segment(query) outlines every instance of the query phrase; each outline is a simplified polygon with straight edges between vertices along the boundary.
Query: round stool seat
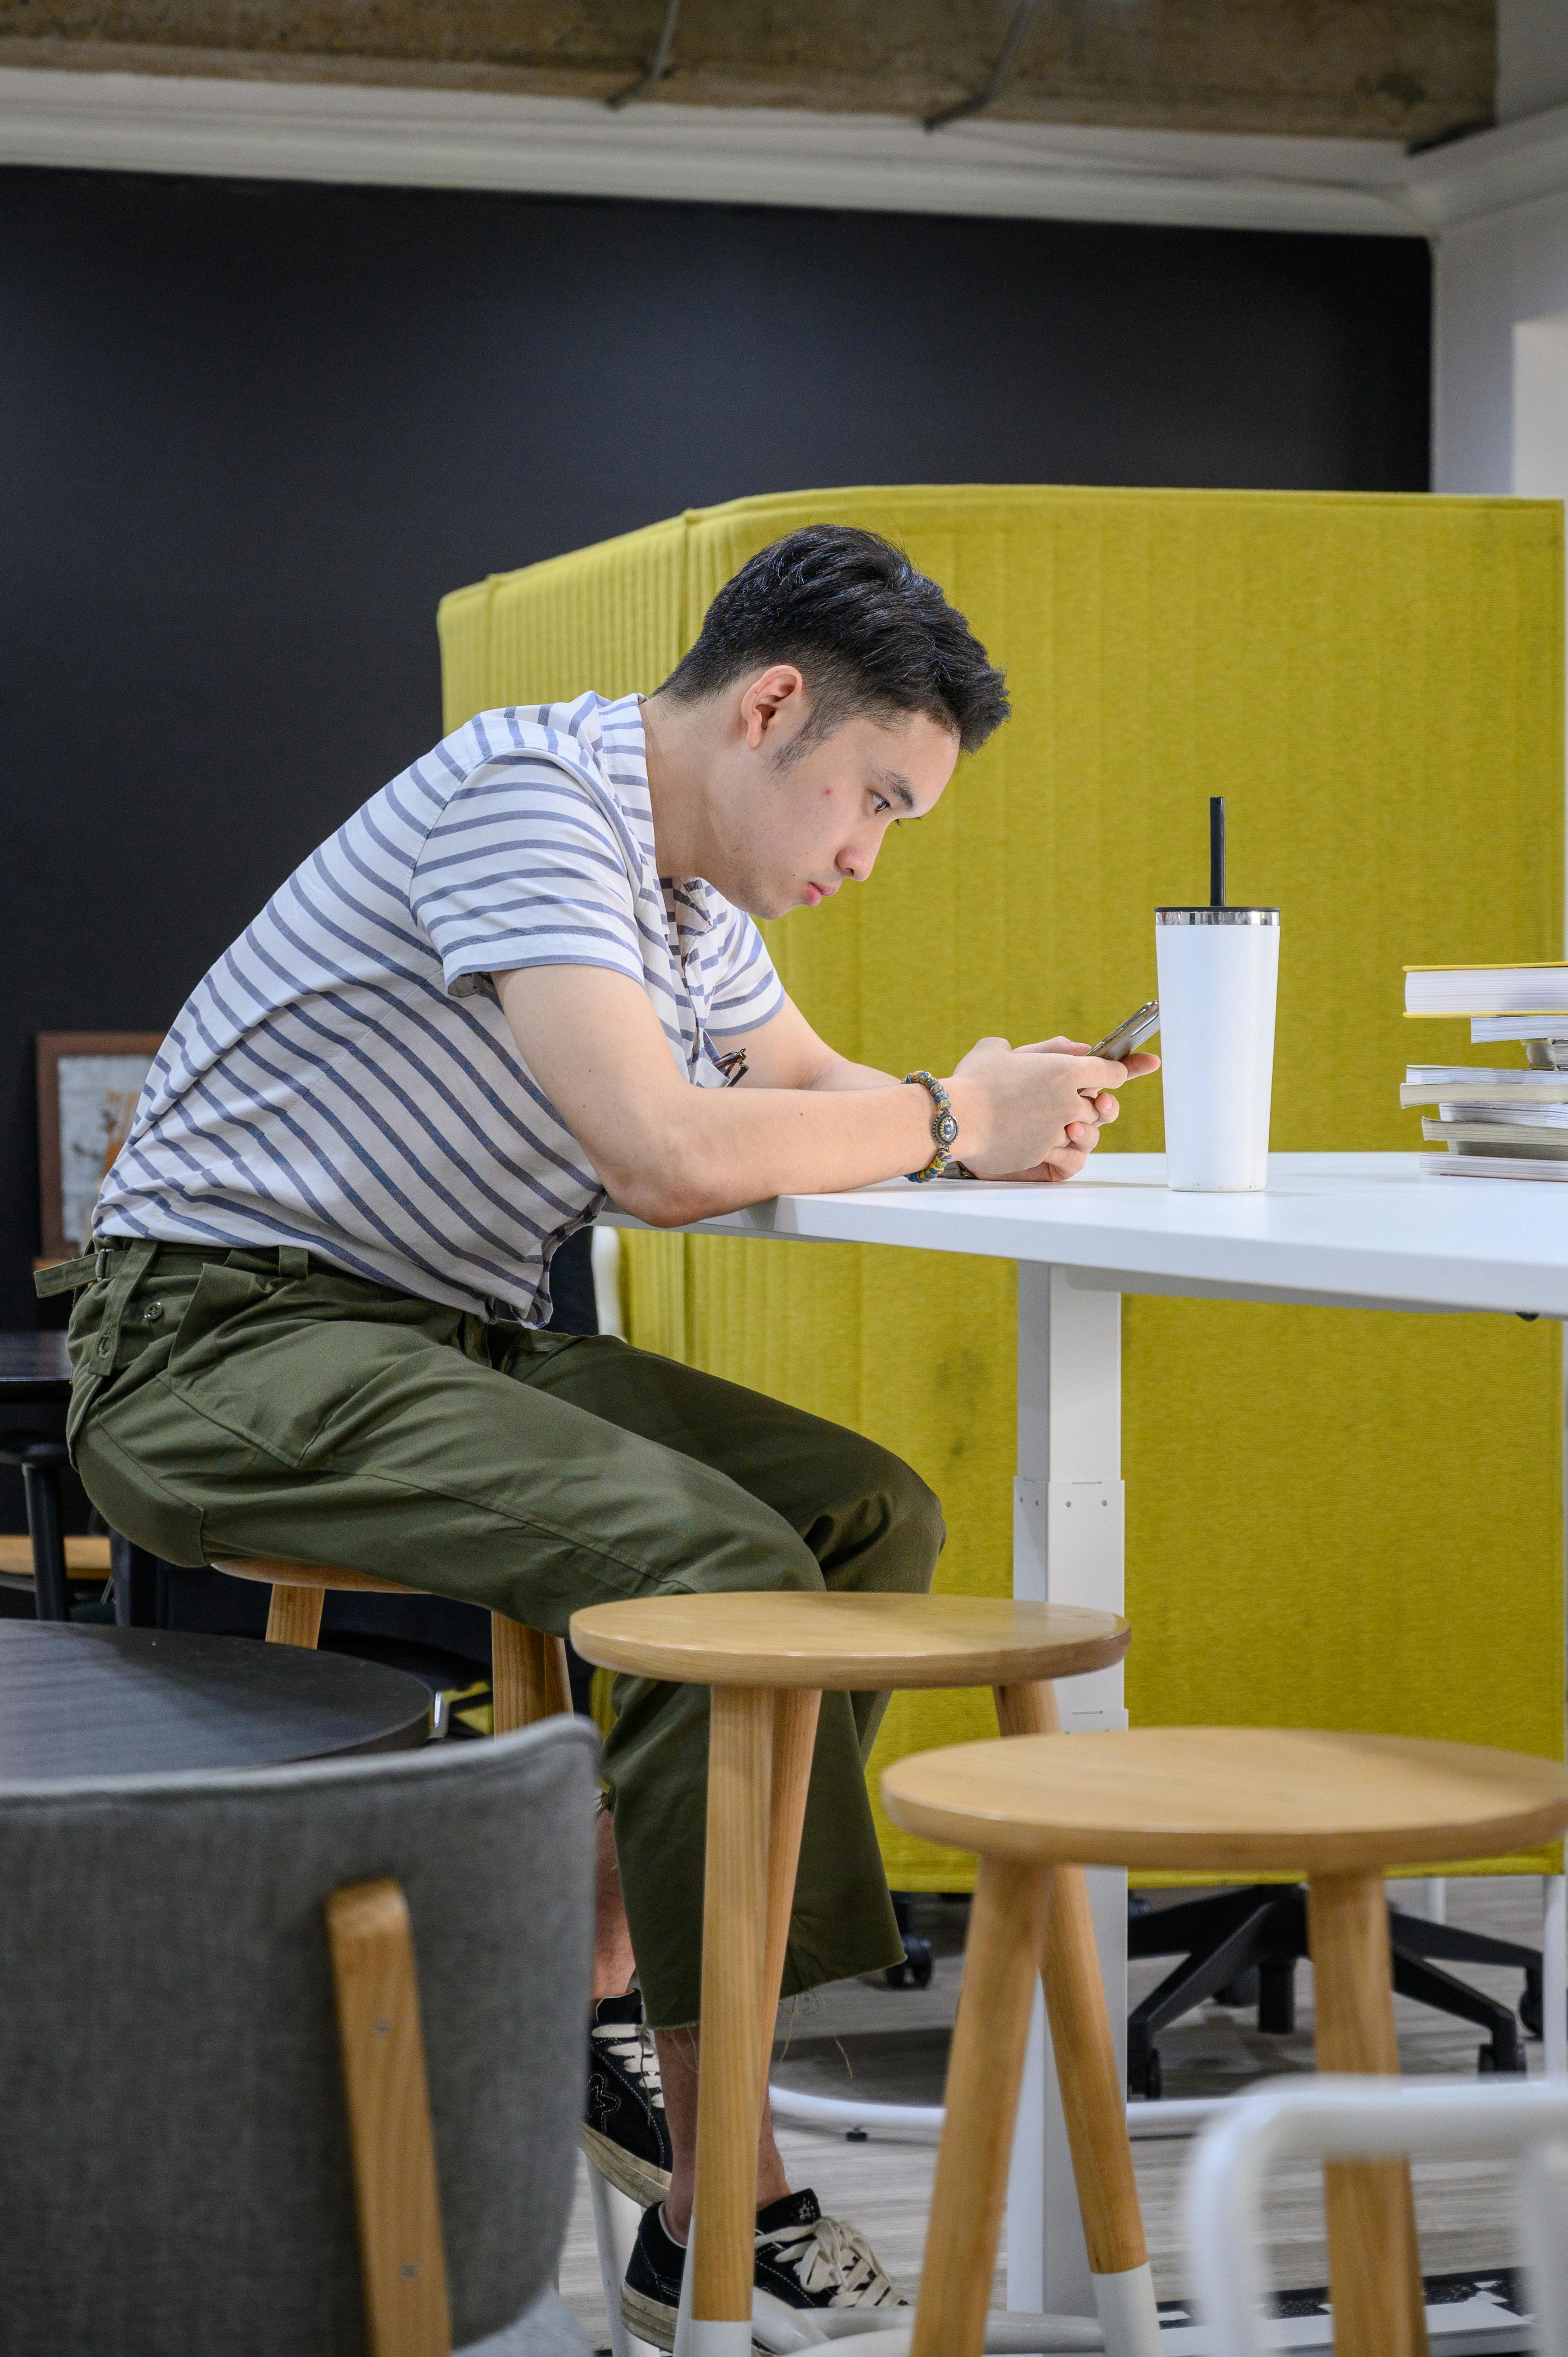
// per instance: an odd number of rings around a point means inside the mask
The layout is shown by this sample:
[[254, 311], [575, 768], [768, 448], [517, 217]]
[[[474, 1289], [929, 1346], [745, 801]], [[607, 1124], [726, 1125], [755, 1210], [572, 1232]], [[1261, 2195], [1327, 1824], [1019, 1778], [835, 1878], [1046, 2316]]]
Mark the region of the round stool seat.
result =
[[1075, 1607], [949, 1595], [747, 1591], [724, 1594], [662, 1596], [589, 1608], [572, 1616], [571, 1635], [575, 1651], [596, 1664], [662, 1681], [726, 1686], [854, 1691], [1015, 1684], [1080, 1674], [1117, 1663], [1128, 1649], [1131, 1627], [1118, 1615]]
[[287, 1587], [338, 1590], [365, 1589], [397, 1595], [417, 1594], [423, 1592], [358, 1570], [268, 1557], [238, 1559], [212, 1558], [210, 1567], [226, 1575], [277, 1587]]
[[1020, 1738], [937, 1749], [900, 1760], [883, 1776], [884, 1804], [895, 1824], [929, 1838], [998, 1857], [1146, 1868], [1264, 1869], [1329, 1875], [1502, 1855], [1540, 1845], [1568, 1826], [1568, 1767], [1557, 1761], [1477, 1746], [1353, 1733], [1236, 1727], [1176, 1727]]
[[[349, 1567], [270, 1557], [209, 1558], [210, 1568], [228, 1576], [263, 1584], [272, 1591], [266, 1631], [268, 1641], [314, 1649], [317, 1646], [327, 1592], [358, 1589], [396, 1596], [423, 1595], [431, 1591]], [[492, 1689], [495, 1732], [507, 1732], [573, 1708], [563, 1641], [493, 1609], [490, 1612]]]

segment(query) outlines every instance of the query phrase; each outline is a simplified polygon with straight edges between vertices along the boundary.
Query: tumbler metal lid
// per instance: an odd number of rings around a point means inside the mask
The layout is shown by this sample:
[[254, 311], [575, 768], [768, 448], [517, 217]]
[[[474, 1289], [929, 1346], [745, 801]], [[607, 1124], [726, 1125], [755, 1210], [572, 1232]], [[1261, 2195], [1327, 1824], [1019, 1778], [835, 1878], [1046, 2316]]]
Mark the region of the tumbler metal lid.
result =
[[1251, 908], [1198, 906], [1187, 908], [1159, 908], [1155, 911], [1156, 926], [1240, 926], [1279, 927], [1279, 908]]

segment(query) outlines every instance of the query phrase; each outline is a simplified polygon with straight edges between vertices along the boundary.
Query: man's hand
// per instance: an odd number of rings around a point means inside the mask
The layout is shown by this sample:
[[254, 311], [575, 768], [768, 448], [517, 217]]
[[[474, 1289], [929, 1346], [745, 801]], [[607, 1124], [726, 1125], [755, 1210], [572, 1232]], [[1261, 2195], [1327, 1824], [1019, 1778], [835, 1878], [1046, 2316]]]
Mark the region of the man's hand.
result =
[[[1120, 1063], [1089, 1056], [1087, 1044], [1059, 1038], [1014, 1049], [1006, 1040], [990, 1037], [980, 1041], [957, 1065], [950, 1092], [960, 1118], [959, 1157], [979, 1177], [1050, 1184], [1080, 1172], [1098, 1140], [1101, 1128], [1119, 1117], [1119, 1102], [1112, 1090], [1159, 1068], [1157, 1056], [1137, 1052]], [[981, 1140], [977, 1146], [966, 1145], [965, 1114]]]

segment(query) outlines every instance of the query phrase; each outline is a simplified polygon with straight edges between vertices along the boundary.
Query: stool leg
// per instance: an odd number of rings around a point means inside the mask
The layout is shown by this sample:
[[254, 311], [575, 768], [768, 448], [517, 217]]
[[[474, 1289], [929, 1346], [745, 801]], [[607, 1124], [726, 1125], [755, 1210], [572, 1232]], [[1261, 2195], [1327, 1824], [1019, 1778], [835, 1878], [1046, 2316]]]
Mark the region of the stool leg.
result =
[[939, 2153], [910, 2357], [979, 2357], [983, 2352], [1035, 1982], [1045, 1936], [1048, 1869], [1015, 1860], [983, 1857], [972, 1905], [962, 1983], [947, 2076], [946, 2115]]
[[810, 1689], [776, 1690], [768, 1837], [761, 2020], [762, 2094], [766, 2100], [773, 2037], [794, 1897], [800, 1841], [821, 1704], [821, 1694]]
[[711, 1695], [701, 2002], [701, 2034], [694, 2209], [688, 2266], [692, 2280], [690, 2357], [751, 2357], [757, 2154], [761, 2093], [759, 2072], [774, 1700], [768, 1690], [715, 1686]]
[[491, 1612], [493, 1726], [496, 1734], [508, 1733], [553, 1716], [570, 1713], [571, 1703], [563, 1641], [499, 1612]]
[[320, 1587], [281, 1586], [273, 1587], [265, 1635], [268, 1642], [290, 1644], [306, 1649], [317, 1648], [324, 1608], [325, 1591]]
[[[1325, 2170], [1330, 2287], [1336, 2357], [1425, 2357], [1427, 2340], [1409, 2168], [1404, 2159], [1329, 2164]], [[1321, 1875], [1308, 1880], [1308, 1933], [1315, 1978], [1316, 2063], [1328, 2072], [1399, 2075], [1399, 2059], [1393, 2018], [1387, 1903], [1382, 1875]]]
[[[1051, 2036], [1096, 2301], [1108, 2351], [1120, 2357], [1158, 2350], [1159, 2326], [1126, 2121], [1125, 2106], [1099, 1963], [1083, 1868], [1060, 1865], [1047, 1869], [1048, 1893], [1041, 1971]], [[998, 1720], [1004, 1736], [1059, 1734], [1059, 1719], [1051, 1684], [1038, 1682], [995, 1689]]]

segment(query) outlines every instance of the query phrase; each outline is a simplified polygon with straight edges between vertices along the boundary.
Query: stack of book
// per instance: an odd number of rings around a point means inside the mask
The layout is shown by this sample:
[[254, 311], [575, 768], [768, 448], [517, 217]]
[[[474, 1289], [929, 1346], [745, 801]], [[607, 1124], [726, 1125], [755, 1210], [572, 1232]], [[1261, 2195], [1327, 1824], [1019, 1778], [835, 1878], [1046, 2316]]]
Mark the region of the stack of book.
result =
[[1410, 1064], [1401, 1092], [1402, 1106], [1432, 1108], [1422, 1123], [1424, 1141], [1445, 1150], [1423, 1157], [1422, 1168], [1432, 1175], [1568, 1180], [1568, 962], [1508, 966], [1406, 968], [1406, 1014], [1412, 1017], [1470, 1017], [1473, 1045], [1522, 1044], [1526, 1060], [1522, 1069], [1497, 1062], [1473, 1066]]

